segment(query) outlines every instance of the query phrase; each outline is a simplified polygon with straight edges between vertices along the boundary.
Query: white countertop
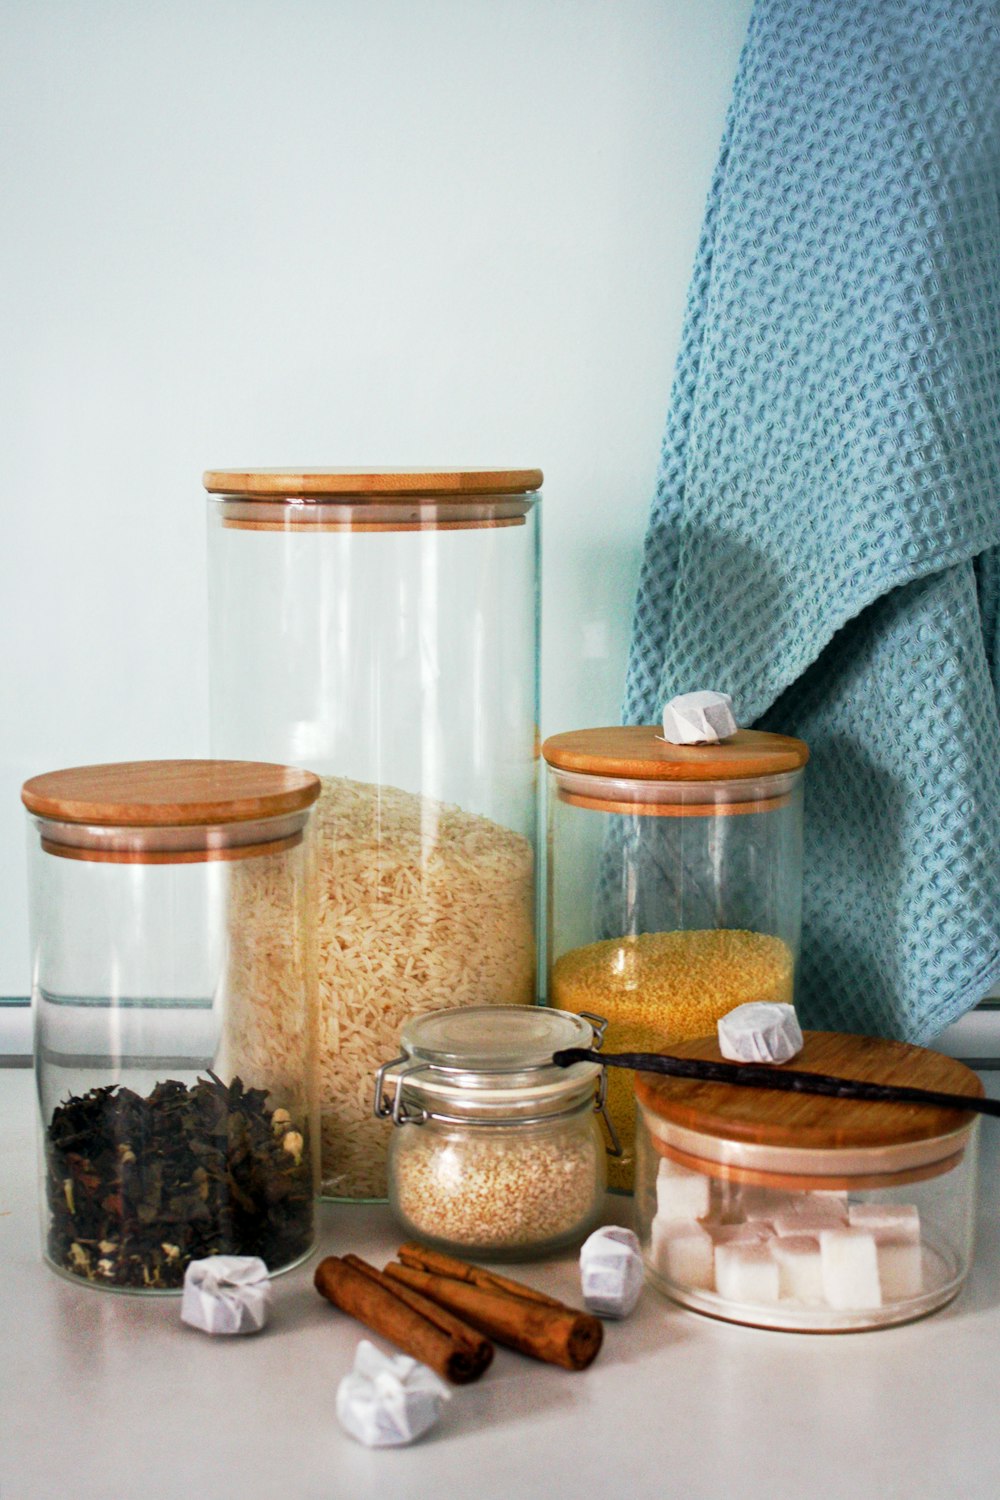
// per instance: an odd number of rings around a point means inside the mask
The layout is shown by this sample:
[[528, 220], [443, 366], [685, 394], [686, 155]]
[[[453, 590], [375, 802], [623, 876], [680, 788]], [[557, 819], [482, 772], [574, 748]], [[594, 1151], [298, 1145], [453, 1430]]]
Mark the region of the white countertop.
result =
[[[39, 1252], [34, 1106], [29, 1072], [0, 1070], [4, 1170], [0, 1191], [3, 1393], [0, 1399], [0, 1500], [375, 1500], [595, 1500], [876, 1500], [996, 1500], [1000, 1492], [1000, 1231], [997, 1180], [1000, 1122], [984, 1120], [978, 1249], [973, 1275], [957, 1302], [922, 1322], [895, 1329], [831, 1337], [770, 1333], [719, 1323], [673, 1307], [648, 1288], [630, 1321], [607, 1325], [604, 1347], [594, 1366], [579, 1375], [541, 1366], [499, 1348], [492, 1368], [478, 1384], [456, 1391], [439, 1428], [411, 1449], [369, 1451], [345, 1436], [336, 1421], [333, 1396], [364, 1330], [319, 1299], [310, 1282], [316, 1259], [276, 1280], [272, 1323], [262, 1336], [213, 1340], [179, 1324], [179, 1299], [121, 1296], [70, 1284], [43, 1267]], [[385, 1209], [321, 1205], [319, 1253], [357, 1252], [379, 1264], [390, 1258], [400, 1238]], [[575, 1258], [514, 1268], [513, 1274], [569, 1300], [579, 1301]], [[624, 1200], [612, 1199], [609, 1220], [626, 1212]], [[986, 1076], [990, 1093], [1000, 1092], [1000, 1076]]]

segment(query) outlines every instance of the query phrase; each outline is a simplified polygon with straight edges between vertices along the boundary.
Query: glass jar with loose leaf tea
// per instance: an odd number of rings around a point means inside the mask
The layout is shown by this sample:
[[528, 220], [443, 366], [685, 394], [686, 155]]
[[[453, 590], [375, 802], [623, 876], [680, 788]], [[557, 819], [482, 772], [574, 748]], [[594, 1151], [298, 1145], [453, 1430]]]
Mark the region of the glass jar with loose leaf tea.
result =
[[[41, 775], [26, 782], [21, 797], [29, 812], [32, 978], [42, 1175], [43, 1248], [49, 1264], [62, 1273], [111, 1290], [178, 1291], [188, 1262], [216, 1253], [260, 1256], [273, 1273], [299, 1262], [313, 1248], [317, 1128], [314, 1081], [315, 979], [310, 812], [320, 788], [315, 775], [277, 765], [230, 761], [168, 761], [89, 766]], [[251, 931], [242, 920], [248, 888], [257, 893], [261, 921]]]
[[[718, 1018], [745, 1001], [792, 1002], [799, 939], [802, 877], [802, 781], [809, 750], [799, 739], [742, 729], [717, 744], [668, 744], [657, 726], [588, 729], [556, 735], [542, 745], [548, 771], [549, 867], [548, 1002], [566, 1011], [596, 1011], [608, 1018], [608, 1051], [660, 1050], [676, 1041], [713, 1032]], [[629, 1080], [619, 1073], [609, 1081], [609, 1105], [625, 1149], [608, 1173], [612, 1189], [632, 1190], [635, 1108]]]

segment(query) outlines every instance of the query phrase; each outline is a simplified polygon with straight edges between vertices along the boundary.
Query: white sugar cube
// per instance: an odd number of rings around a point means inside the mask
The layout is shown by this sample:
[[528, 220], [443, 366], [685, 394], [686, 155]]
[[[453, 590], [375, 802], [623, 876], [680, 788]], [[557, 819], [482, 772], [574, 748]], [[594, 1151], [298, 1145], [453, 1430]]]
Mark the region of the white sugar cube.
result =
[[736, 733], [738, 727], [733, 714], [732, 699], [727, 693], [706, 690], [677, 695], [664, 706], [662, 719], [664, 739], [669, 743], [678, 744], [718, 743]]
[[763, 1221], [772, 1222], [776, 1214], [789, 1211], [791, 1195], [769, 1188], [750, 1186], [743, 1189], [742, 1202], [743, 1215], [747, 1221]]
[[666, 1278], [676, 1284], [705, 1289], [713, 1288], [714, 1245], [711, 1238], [699, 1223], [691, 1221], [664, 1220], [658, 1214], [653, 1220], [651, 1232], [651, 1259], [656, 1270]]
[[271, 1282], [266, 1264], [259, 1257], [216, 1255], [189, 1262], [185, 1272], [180, 1313], [182, 1322], [213, 1335], [240, 1335], [258, 1332], [267, 1325], [271, 1300]]
[[803, 1037], [793, 1006], [785, 1003], [749, 1002], [736, 1007], [717, 1021], [717, 1030], [720, 1049], [723, 1057], [732, 1061], [751, 1063], [785, 1063], [803, 1051]]
[[892, 1239], [920, 1240], [920, 1218], [918, 1208], [914, 1205], [866, 1204], [853, 1204], [849, 1210], [849, 1220], [851, 1227], [872, 1231], [878, 1239], [884, 1235]]
[[771, 1251], [779, 1269], [780, 1289], [781, 1296], [805, 1302], [823, 1301], [823, 1282], [819, 1241], [812, 1236], [800, 1235], [776, 1239], [772, 1242]]
[[847, 1227], [846, 1218], [833, 1206], [818, 1206], [796, 1212], [786, 1212], [775, 1215], [773, 1222], [776, 1234], [782, 1237], [807, 1235], [817, 1238], [822, 1231]]
[[923, 1289], [922, 1248], [919, 1240], [884, 1238], [877, 1234], [876, 1247], [879, 1277], [883, 1299], [894, 1300], [918, 1296]]
[[633, 1310], [642, 1290], [644, 1274], [638, 1240], [632, 1231], [616, 1226], [607, 1226], [594, 1232], [584, 1243], [580, 1252], [581, 1284], [583, 1297], [588, 1310], [603, 1317], [625, 1317]]
[[745, 1303], [769, 1303], [778, 1301], [780, 1292], [779, 1268], [766, 1242], [737, 1242], [717, 1245], [715, 1252], [715, 1280], [718, 1293], [728, 1300]]
[[882, 1302], [875, 1237], [870, 1233], [852, 1228], [824, 1229], [820, 1235], [822, 1274], [824, 1297], [831, 1307], [840, 1310], [855, 1310], [880, 1307]]
[[761, 1222], [745, 1222], [737, 1224], [709, 1224], [705, 1226], [715, 1244], [742, 1243], [759, 1243], [769, 1238], [769, 1227]]
[[451, 1393], [443, 1381], [426, 1366], [405, 1355], [387, 1355], [366, 1340], [362, 1340], [356, 1352], [354, 1368], [341, 1381], [336, 1392], [336, 1413], [341, 1424], [350, 1435], [368, 1447], [402, 1446], [413, 1442], [437, 1423]]
[[711, 1179], [704, 1174], [687, 1169], [663, 1157], [659, 1165], [656, 1185], [657, 1197], [657, 1216], [664, 1220], [697, 1220], [708, 1215], [711, 1208]]

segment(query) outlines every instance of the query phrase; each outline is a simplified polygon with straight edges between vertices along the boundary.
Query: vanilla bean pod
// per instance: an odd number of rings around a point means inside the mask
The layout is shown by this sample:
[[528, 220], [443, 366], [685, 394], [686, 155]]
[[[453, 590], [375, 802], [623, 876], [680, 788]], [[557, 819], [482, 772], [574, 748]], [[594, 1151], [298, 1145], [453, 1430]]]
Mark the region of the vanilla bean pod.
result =
[[918, 1104], [961, 1110], [1000, 1118], [1000, 1100], [897, 1085], [880, 1084], [770, 1065], [733, 1063], [681, 1057], [655, 1053], [628, 1053], [608, 1054], [584, 1048], [570, 1048], [554, 1053], [552, 1063], [565, 1068], [579, 1062], [594, 1062], [601, 1065], [703, 1082], [720, 1083], [735, 1086], [874, 1102]]

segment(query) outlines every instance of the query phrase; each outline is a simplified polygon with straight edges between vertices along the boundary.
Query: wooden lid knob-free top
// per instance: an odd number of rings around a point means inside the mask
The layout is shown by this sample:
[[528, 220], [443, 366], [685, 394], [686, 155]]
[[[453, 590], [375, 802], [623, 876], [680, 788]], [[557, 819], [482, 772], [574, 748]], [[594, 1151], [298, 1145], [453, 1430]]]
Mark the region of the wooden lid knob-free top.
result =
[[301, 842], [309, 809], [320, 794], [320, 781], [313, 773], [280, 765], [251, 762], [211, 760], [170, 760], [103, 764], [59, 770], [29, 779], [22, 788], [22, 800], [29, 812], [41, 819], [41, 843], [46, 853], [90, 862], [169, 864], [241, 859], [289, 848]]
[[429, 470], [411, 469], [384, 470], [325, 468], [287, 468], [283, 469], [221, 469], [204, 471], [203, 484], [208, 493], [276, 500], [314, 498], [363, 499], [370, 502], [386, 499], [422, 496], [459, 499], [465, 497], [526, 494], [539, 490], [544, 479], [540, 469], [486, 469], [472, 468]]
[[664, 741], [659, 726], [616, 726], [578, 730], [552, 736], [545, 741], [541, 751], [547, 763], [556, 769], [580, 775], [646, 781], [698, 781], [758, 778], [801, 770], [810, 756], [805, 742], [791, 737], [743, 728], [722, 743], [701, 745], [675, 745]]
[[[959, 1110], [929, 1105], [875, 1102], [735, 1087], [724, 1084], [641, 1074], [636, 1076], [636, 1097], [653, 1115], [684, 1130], [723, 1141], [806, 1151], [860, 1151], [934, 1141], [969, 1127], [970, 1117]], [[960, 1062], [924, 1048], [879, 1038], [827, 1032], [805, 1032], [803, 1052], [788, 1066], [794, 1070], [980, 1097], [985, 1090], [976, 1075]], [[722, 1061], [716, 1036], [675, 1043], [668, 1049], [676, 1056]]]
[[51, 772], [28, 779], [22, 787], [22, 801], [30, 812], [45, 819], [110, 827], [173, 827], [231, 823], [279, 817], [308, 808], [319, 797], [320, 779], [310, 772], [275, 764], [220, 760], [165, 760], [100, 764]]

